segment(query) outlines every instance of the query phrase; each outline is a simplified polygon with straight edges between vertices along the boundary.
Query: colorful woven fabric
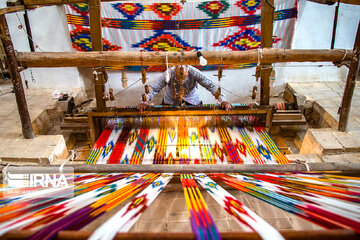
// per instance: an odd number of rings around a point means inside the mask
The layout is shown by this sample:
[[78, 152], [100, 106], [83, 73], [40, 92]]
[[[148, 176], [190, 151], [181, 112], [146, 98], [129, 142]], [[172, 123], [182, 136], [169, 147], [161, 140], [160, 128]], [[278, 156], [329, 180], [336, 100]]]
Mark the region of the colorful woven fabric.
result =
[[[297, 215], [321, 226], [330, 229], [343, 228], [352, 229], [360, 233], [360, 209], [358, 205], [354, 204], [359, 202], [359, 187], [358, 183], [351, 193], [355, 193], [355, 196], [350, 195], [344, 196], [332, 192], [332, 190], [337, 190], [341, 187], [326, 181], [316, 181], [316, 177], [311, 181], [302, 179], [303, 175], [281, 174], [267, 174], [231, 174], [227, 175], [223, 174], [212, 174], [214, 178], [222, 181], [232, 187], [258, 198], [284, 210]], [[312, 189], [313, 184], [316, 188]], [[308, 176], [311, 177], [310, 173]]]
[[190, 174], [181, 174], [180, 177], [184, 192], [187, 207], [190, 219], [191, 227], [195, 235], [197, 240], [208, 239], [210, 240], [221, 239], [220, 235], [216, 226], [208, 210], [208, 208], [200, 192], [192, 175]]
[[[261, 19], [260, 0], [215, 0], [211, 1], [190, 1], [182, 3], [170, 2], [147, 3], [141, 2], [101, 3], [102, 30], [104, 45], [104, 50], [115, 51], [133, 51], [137, 52], [141, 50], [152, 51], [177, 51], [181, 50], [188, 51], [196, 50], [207, 51], [241, 51], [259, 48], [261, 42], [260, 23]], [[297, 12], [297, 0], [275, 0], [274, 31], [274, 47], [281, 48], [290, 48]], [[91, 40], [89, 32], [89, 19], [88, 6], [84, 4], [75, 4], [66, 6], [67, 20], [74, 48], [79, 51], [91, 51]], [[225, 68], [240, 68], [253, 66], [255, 64], [242, 64], [231, 66], [225, 66]], [[147, 71], [164, 71], [163, 67], [150, 67]], [[132, 71], [140, 67], [124, 67]], [[108, 69], [119, 69], [120, 66], [113, 66]], [[210, 66], [200, 69], [204, 70], [213, 68]]]
[[[216, 117], [215, 121], [218, 121], [218, 126], [207, 127], [200, 124], [199, 127], [193, 126], [188, 126], [188, 122], [196, 122], [200, 119], [196, 117], [182, 117], [174, 118], [178, 123], [178, 127], [162, 127], [140, 128], [136, 125], [133, 125], [125, 120], [112, 120], [112, 122], [120, 122], [120, 124], [106, 128], [97, 141], [85, 164], [103, 164], [107, 163], [118, 164], [212, 164], [284, 164], [289, 163], [288, 159], [283, 155], [273, 140], [263, 127], [256, 127], [250, 130], [244, 127], [235, 127], [236, 123], [242, 122], [242, 115], [231, 119], [227, 117]], [[209, 119], [209, 122], [214, 121]]]
[[[354, 177], [316, 173], [258, 173], [236, 174], [210, 174], [211, 178], [204, 174], [181, 174], [180, 178], [184, 192], [186, 204], [189, 213], [191, 227], [197, 239], [220, 239], [220, 235], [195, 180], [225, 209], [246, 231], [255, 231], [264, 239], [283, 239], [277, 231], [226, 191], [219, 186], [220, 181], [224, 183], [319, 225], [329, 229], [353, 229], [360, 234], [360, 178]], [[125, 232], [129, 230], [172, 178], [172, 174], [148, 174], [144, 173], [132, 174], [100, 174], [89, 173], [73, 175], [74, 187], [43, 189], [29, 189], [23, 188], [15, 189], [2, 184], [0, 199], [0, 237], [12, 230], [28, 230], [34, 233], [29, 239], [55, 239], [60, 230], [78, 230], [109, 212], [127, 199], [131, 200], [111, 218], [107, 219], [92, 235], [92, 239], [110, 239], [118, 232]], [[70, 198], [63, 197], [70, 191], [74, 191], [74, 197]]]
[[92, 240], [100, 239], [104, 240], [109, 239], [109, 240], [114, 238], [117, 232], [127, 232], [136, 222], [147, 208], [155, 199], [165, 187], [169, 182], [172, 178], [172, 174], [162, 174], [162, 175], [135, 197], [131, 202], [126, 205], [119, 211], [113, 216], [109, 219], [96, 230], [89, 239]]
[[271, 240], [280, 239], [280, 240], [284, 239], [278, 231], [253, 212], [247, 207], [240, 202], [205, 174], [194, 174], [194, 177], [201, 186], [222, 206], [226, 212], [232, 216], [239, 224], [247, 230], [250, 229], [257, 232], [264, 240]]

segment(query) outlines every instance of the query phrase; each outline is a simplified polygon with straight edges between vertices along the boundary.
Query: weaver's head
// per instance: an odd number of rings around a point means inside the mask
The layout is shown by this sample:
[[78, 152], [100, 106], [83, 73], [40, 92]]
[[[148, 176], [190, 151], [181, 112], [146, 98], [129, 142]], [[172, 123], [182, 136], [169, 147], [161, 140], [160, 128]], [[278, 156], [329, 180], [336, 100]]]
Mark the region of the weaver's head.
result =
[[175, 73], [176, 79], [179, 83], [183, 83], [187, 77], [188, 75], [188, 66], [186, 65], [176, 65], [175, 68]]

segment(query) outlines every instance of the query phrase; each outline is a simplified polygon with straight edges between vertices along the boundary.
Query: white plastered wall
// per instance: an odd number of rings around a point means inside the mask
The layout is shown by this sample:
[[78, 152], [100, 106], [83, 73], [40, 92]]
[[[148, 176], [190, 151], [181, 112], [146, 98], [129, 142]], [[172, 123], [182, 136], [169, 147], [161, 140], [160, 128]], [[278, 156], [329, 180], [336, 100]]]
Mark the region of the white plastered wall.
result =
[[[304, 0], [299, 0], [299, 13], [292, 45], [292, 49], [330, 49], [335, 5], [330, 6], [315, 3]], [[39, 8], [34, 11], [29, 11], [29, 15], [33, 37], [38, 46], [45, 51], [73, 51], [67, 26], [65, 14], [63, 7], [52, 6]], [[273, 65], [276, 71], [273, 92], [275, 96], [283, 90], [286, 82], [293, 81], [345, 81], [347, 74], [347, 67], [338, 68], [329, 63], [277, 63]], [[36, 82], [32, 83], [29, 69], [20, 74], [29, 81], [30, 87], [47, 88], [68, 88], [84, 86], [89, 90], [90, 96], [94, 97], [91, 70], [74, 68], [53, 68], [45, 69], [33, 68], [32, 72]], [[220, 85], [225, 88], [223, 92], [231, 102], [240, 102], [247, 101], [251, 95], [250, 91], [254, 85], [259, 86], [254, 77], [255, 68], [238, 70], [224, 70], [224, 77]], [[339, 14], [335, 48], [352, 49], [360, 16], [360, 6], [341, 4]], [[109, 80], [105, 88], [113, 87], [117, 98], [117, 104], [124, 105], [136, 105], [139, 101], [144, 90], [140, 80], [125, 92], [121, 85], [121, 73], [117, 71], [109, 71]], [[16, 14], [8, 14], [7, 18], [16, 51], [30, 51], [25, 33], [22, 29], [18, 29], [19, 21]], [[216, 103], [214, 97], [199, 85], [202, 98], [204, 103]], [[127, 72], [128, 87], [139, 80], [141, 76], [139, 73]], [[204, 74], [217, 83], [216, 71], [204, 71]], [[149, 83], [155, 80], [161, 73], [148, 73]], [[162, 95], [155, 99], [156, 104], [161, 103]], [[23, 22], [23, 13], [19, 11], [18, 16]]]
[[[64, 6], [51, 6], [49, 7], [42, 7], [28, 12], [29, 20], [34, 42], [37, 47], [35, 49], [36, 52], [64, 52], [75, 51], [72, 47], [65, 15]], [[35, 68], [27, 69], [21, 72], [21, 76], [23, 81], [27, 80], [30, 88], [44, 88], [67, 89], [78, 87], [82, 87], [82, 80], [79, 76], [78, 68]], [[18, 51], [30, 52], [29, 43], [25, 32], [24, 11], [5, 15], [6, 16], [15, 50]], [[23, 28], [19, 27], [23, 24]]]
[[[330, 49], [331, 43], [335, 10], [335, 5], [330, 5], [320, 4], [303, 0], [299, 0], [299, 12], [292, 44], [292, 49]], [[347, 76], [348, 68], [344, 67], [338, 68], [329, 62], [322, 62], [310, 63], [312, 62], [298, 63], [294, 62], [292, 63], [278, 63], [274, 64], [276, 71], [276, 77], [275, 86], [282, 87], [287, 82], [320, 81], [345, 81]], [[354, 42], [360, 16], [360, 5], [340, 4], [335, 42], [334, 48], [343, 49], [353, 49]]]

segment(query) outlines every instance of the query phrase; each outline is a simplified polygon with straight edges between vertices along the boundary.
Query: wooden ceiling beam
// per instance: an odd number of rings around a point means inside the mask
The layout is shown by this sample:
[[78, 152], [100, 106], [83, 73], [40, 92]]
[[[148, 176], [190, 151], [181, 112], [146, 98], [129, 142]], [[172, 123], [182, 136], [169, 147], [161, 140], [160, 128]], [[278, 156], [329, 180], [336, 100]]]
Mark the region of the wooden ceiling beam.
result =
[[17, 6], [9, 7], [5, 8], [1, 8], [0, 11], [0, 15], [6, 14], [9, 13], [21, 11], [26, 9], [25, 8], [23, 5], [19, 5]]
[[[138, 66], [142, 65], [147, 66], [153, 66], [166, 65], [166, 52], [132, 52], [110, 51], [104, 51], [102, 52], [19, 52], [16, 54], [18, 65], [26, 67], [90, 67], [113, 66]], [[344, 49], [322, 50], [286, 49], [280, 49], [274, 48], [268, 49], [264, 48], [261, 55], [258, 50], [240, 51], [235, 52], [229, 51], [220, 52], [208, 51], [201, 52], [207, 60], [209, 65], [216, 64], [229, 64], [252, 63], [257, 63], [259, 59], [261, 64], [265, 63], [286, 62], [338, 62], [351, 60], [353, 56], [353, 51]], [[168, 64], [175, 65], [180, 63], [192, 65], [199, 65], [199, 59], [196, 52], [184, 52], [184, 56], [178, 52], [170, 52], [168, 55]]]
[[[351, 4], [356, 5], [360, 5], [360, 0], [340, 0], [340, 3]], [[337, 0], [327, 0], [329, 1], [337, 3]]]
[[[35, 6], [43, 6], [60, 5], [68, 4], [83, 3], [87, 3], [90, 1], [88, 0], [24, 0], [24, 4], [26, 8], [32, 8]], [[115, 0], [101, 0], [101, 2], [108, 2], [113, 1]], [[121, 0], [124, 1], [128, 1], [126, 0]]]
[[[90, 2], [87, 0], [24, 0], [24, 4], [26, 7], [27, 8], [31, 8], [35, 6], [42, 6], [59, 5], [68, 4], [81, 3], [85, 3]], [[360, 0], [340, 0], [341, 3], [352, 4], [356, 5], [360, 5]], [[109, 2], [114, 0], [100, 0], [103, 2]], [[329, 0], [327, 1], [337, 2], [337, 0]]]

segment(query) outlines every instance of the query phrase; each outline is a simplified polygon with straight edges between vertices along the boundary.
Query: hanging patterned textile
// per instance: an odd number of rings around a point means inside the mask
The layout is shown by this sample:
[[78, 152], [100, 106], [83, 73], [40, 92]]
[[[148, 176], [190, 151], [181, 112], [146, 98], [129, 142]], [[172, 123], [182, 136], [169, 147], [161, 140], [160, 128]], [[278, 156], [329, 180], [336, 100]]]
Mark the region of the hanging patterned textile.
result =
[[[175, 1], [152, 3], [142, 1], [136, 2], [101, 2], [103, 47], [105, 51], [133, 51], [137, 52], [141, 50], [152, 51], [177, 51], [181, 50], [188, 51], [196, 50], [207, 51], [242, 51], [259, 48], [261, 41], [260, 23], [261, 17], [260, 12], [261, 8], [260, 4], [261, 0], [246, 1], [242, 0], [189, 1], [182, 4]], [[275, 9], [273, 38], [274, 48], [290, 48], [294, 29], [294, 25], [297, 15], [297, 0], [275, 0]], [[73, 47], [78, 51], [91, 51], [92, 47], [90, 35], [88, 4], [81, 3], [79, 4], [66, 5], [67, 20]], [[224, 68], [240, 68], [254, 66], [254, 64], [239, 64], [241, 65], [224, 66]], [[164, 67], [155, 66], [149, 67], [148, 71], [163, 71]], [[197, 67], [204, 69], [217, 69], [217, 66]], [[140, 67], [126, 67], [130, 70], [140, 70]]]

